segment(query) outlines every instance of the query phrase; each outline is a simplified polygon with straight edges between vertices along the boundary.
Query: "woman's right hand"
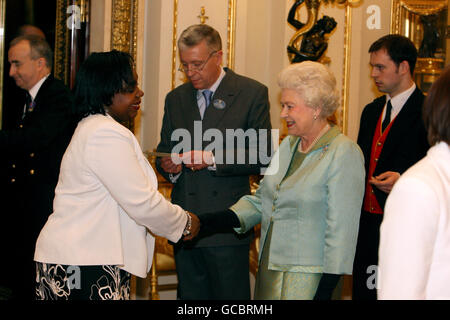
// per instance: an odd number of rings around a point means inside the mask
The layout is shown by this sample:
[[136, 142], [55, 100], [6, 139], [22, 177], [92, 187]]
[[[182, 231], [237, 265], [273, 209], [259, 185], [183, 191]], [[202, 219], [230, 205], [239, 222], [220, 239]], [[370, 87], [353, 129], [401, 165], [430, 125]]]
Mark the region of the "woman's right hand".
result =
[[191, 216], [191, 225], [189, 229], [190, 232], [191, 233], [183, 237], [183, 241], [189, 241], [195, 238], [198, 234], [200, 230], [200, 226], [201, 224], [199, 218], [194, 214], [190, 212], [186, 212]]

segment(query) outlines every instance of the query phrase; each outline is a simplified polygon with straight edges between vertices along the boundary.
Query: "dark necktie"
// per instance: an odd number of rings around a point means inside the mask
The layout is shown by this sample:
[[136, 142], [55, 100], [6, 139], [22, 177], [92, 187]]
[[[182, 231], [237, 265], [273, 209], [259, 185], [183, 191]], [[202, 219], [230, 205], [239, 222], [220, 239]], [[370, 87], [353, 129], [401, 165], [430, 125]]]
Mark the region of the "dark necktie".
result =
[[31, 96], [28, 92], [26, 92], [25, 99], [25, 110], [23, 115], [23, 119], [27, 114], [27, 113], [32, 111], [33, 109], [33, 103], [34, 103]]
[[392, 105], [390, 99], [387, 104], [386, 112], [385, 117], [382, 123], [382, 131], [384, 132], [385, 128], [386, 129], [390, 122], [391, 118]]

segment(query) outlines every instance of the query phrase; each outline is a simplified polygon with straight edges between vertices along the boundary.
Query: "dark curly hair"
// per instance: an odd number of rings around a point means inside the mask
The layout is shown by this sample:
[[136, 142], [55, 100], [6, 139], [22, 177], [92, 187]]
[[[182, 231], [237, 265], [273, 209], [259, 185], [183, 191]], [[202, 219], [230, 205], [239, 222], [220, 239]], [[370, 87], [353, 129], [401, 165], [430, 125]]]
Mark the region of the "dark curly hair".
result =
[[117, 93], [133, 92], [137, 85], [133, 72], [134, 66], [134, 62], [132, 58], [128, 53], [115, 50], [108, 52], [92, 53], [83, 63], [77, 73], [74, 89], [75, 102], [73, 109], [75, 115], [80, 120], [85, 117], [92, 114], [101, 114], [105, 115], [105, 106], [111, 106], [113, 97]]

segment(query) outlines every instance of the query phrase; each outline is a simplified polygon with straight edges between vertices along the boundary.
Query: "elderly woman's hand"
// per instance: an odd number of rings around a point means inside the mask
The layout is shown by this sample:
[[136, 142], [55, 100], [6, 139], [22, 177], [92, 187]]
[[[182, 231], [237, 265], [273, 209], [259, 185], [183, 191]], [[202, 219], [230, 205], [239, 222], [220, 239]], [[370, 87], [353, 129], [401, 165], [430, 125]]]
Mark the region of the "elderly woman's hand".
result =
[[199, 218], [194, 214], [190, 212], [187, 212], [188, 216], [189, 214], [191, 218], [191, 224], [188, 230], [189, 232], [189, 234], [188, 234], [183, 237], [183, 241], [187, 241], [191, 240], [197, 236], [200, 230], [200, 226], [201, 224]]

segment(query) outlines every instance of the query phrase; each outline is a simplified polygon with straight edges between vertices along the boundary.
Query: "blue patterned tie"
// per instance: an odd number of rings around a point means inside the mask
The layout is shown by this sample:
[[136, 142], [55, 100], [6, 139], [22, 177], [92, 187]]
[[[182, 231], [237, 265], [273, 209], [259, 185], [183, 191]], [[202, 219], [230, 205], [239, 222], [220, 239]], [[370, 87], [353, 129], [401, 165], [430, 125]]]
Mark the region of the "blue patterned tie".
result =
[[205, 111], [206, 109], [209, 105], [211, 101], [211, 99], [213, 92], [210, 90], [207, 89], [202, 92], [202, 93], [205, 99], [206, 104], [205, 105]]

